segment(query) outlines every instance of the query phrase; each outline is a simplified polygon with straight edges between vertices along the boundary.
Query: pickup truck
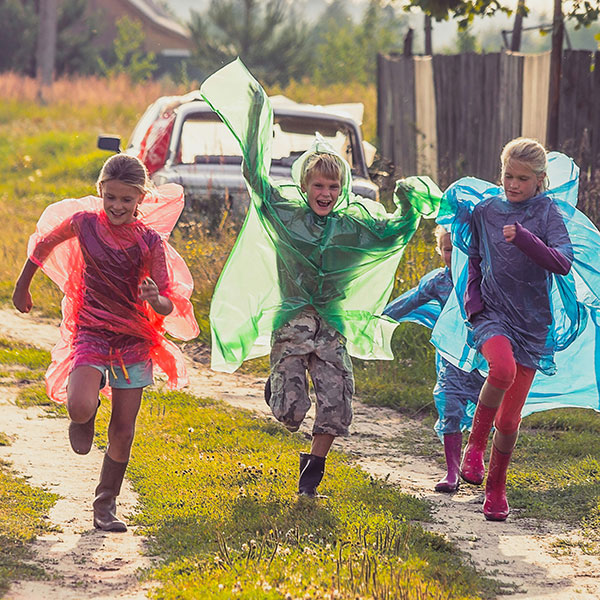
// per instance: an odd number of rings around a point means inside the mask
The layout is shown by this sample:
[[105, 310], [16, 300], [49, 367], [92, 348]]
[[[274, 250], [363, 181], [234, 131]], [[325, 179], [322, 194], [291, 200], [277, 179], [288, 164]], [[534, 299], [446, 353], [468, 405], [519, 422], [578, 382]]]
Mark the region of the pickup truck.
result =
[[[178, 101], [176, 97], [162, 97], [149, 106], [134, 129], [125, 152], [140, 157], [145, 163], [155, 184], [178, 183], [184, 187], [186, 199], [184, 218], [204, 221], [212, 230], [230, 216], [237, 221], [244, 218], [249, 199], [241, 170], [241, 158], [238, 143], [219, 118], [202, 99], [191, 94]], [[360, 125], [362, 117], [362, 104], [318, 106], [297, 103], [283, 96], [271, 97], [274, 116], [274, 138], [270, 175], [276, 181], [291, 181], [291, 164], [310, 146], [317, 131], [351, 164], [353, 180], [353, 192], [378, 201], [380, 189], [369, 179], [368, 166], [375, 153], [375, 148], [362, 140]], [[121, 138], [102, 134], [98, 139], [98, 148], [116, 152], [121, 151]], [[149, 141], [149, 132], [158, 123], [162, 123], [160, 129], [159, 151], [148, 152], [147, 144], [156, 144]]]

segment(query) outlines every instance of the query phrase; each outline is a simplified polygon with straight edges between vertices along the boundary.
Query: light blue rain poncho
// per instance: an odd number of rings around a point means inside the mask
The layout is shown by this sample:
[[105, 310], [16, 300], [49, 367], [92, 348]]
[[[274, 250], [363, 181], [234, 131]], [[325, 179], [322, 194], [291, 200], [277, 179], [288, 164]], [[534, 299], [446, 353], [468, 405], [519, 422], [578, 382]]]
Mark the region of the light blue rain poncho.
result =
[[[366, 359], [380, 358], [392, 359], [390, 341], [396, 322], [381, 314], [392, 290], [395, 272], [403, 250], [417, 228], [421, 214], [429, 212], [417, 199], [415, 208], [407, 201], [392, 214], [388, 214], [380, 203], [352, 195], [350, 166], [318, 135], [311, 149], [295, 162], [292, 169], [293, 184], [275, 183], [269, 177], [273, 124], [272, 108], [265, 92], [240, 61], [236, 60], [209, 77], [200, 88], [202, 96], [221, 118], [240, 143], [243, 159], [243, 170], [251, 200], [246, 219], [214, 291], [210, 310], [212, 369], [232, 372], [245, 360], [270, 353], [272, 332], [308, 307], [315, 310], [345, 337], [350, 355]], [[334, 153], [344, 166], [341, 192], [332, 213], [322, 218], [312, 211], [299, 185], [303, 166], [310, 153]]]
[[[543, 350], [539, 357], [538, 370], [522, 413], [523, 416], [538, 411], [562, 407], [582, 407], [600, 410], [600, 233], [587, 217], [576, 209], [579, 169], [571, 159], [559, 153], [550, 153], [548, 173], [551, 188], [544, 194], [552, 199], [558, 209], [569, 236], [573, 259], [570, 271], [566, 276], [550, 274], [548, 302], [539, 308], [551, 310], [552, 327], [540, 331]], [[448, 188], [442, 198], [437, 221], [451, 231], [453, 247], [452, 276], [455, 286], [432, 332], [432, 341], [440, 353], [453, 364], [468, 371], [476, 369], [486, 372], [487, 364], [477, 351], [471, 328], [467, 323], [462, 300], [466, 288], [468, 269], [467, 257], [471, 241], [471, 213], [476, 205], [496, 196], [505, 197], [502, 188], [475, 178], [463, 178]], [[534, 328], [536, 317], [533, 307], [521, 305], [518, 294], [498, 288], [494, 293], [503, 294], [503, 300], [512, 302], [512, 312], [526, 320], [530, 315]], [[414, 178], [415, 185], [423, 190], [425, 178]], [[494, 244], [489, 244], [486, 251], [495, 252]]]
[[[433, 391], [434, 402], [439, 416], [434, 429], [442, 441], [444, 434], [449, 434], [470, 429], [474, 412], [484, 377], [476, 370], [469, 373], [453, 365], [436, 351], [436, 384]], [[432, 329], [454, 288], [449, 268], [445, 267], [433, 270], [424, 276], [416, 287], [409, 290], [388, 304], [383, 313], [400, 322], [414, 322]]]

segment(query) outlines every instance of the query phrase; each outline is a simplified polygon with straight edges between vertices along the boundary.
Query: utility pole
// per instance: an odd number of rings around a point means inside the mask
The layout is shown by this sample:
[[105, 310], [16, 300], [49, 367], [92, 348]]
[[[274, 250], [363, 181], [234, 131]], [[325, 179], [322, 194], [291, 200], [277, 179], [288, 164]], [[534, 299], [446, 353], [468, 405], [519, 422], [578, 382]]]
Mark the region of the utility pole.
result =
[[550, 150], [558, 150], [560, 91], [563, 40], [564, 36], [564, 24], [562, 10], [562, 0], [554, 0], [554, 11], [552, 35], [552, 42], [549, 89], [548, 108], [547, 137], [546, 147]]
[[428, 56], [432, 56], [432, 18], [430, 14], [425, 14], [424, 31], [425, 36], [425, 41], [424, 54]]
[[47, 90], [51, 88], [53, 82], [55, 65], [57, 28], [57, 12], [58, 0], [40, 0], [40, 8], [37, 47], [36, 64], [36, 75], [38, 86], [38, 99], [42, 102], [46, 102]]
[[516, 52], [520, 52], [523, 23], [523, 15], [525, 8], [525, 0], [519, 0], [517, 6], [511, 41], [511, 51]]

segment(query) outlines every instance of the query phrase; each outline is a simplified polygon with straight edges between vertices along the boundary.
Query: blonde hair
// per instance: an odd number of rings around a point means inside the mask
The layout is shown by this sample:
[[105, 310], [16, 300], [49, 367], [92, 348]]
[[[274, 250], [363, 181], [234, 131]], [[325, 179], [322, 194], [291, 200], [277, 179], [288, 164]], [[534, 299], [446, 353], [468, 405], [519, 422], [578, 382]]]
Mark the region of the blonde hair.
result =
[[502, 173], [504, 173], [506, 167], [511, 160], [521, 163], [529, 167], [538, 178], [543, 176], [538, 190], [542, 192], [548, 189], [549, 180], [546, 175], [548, 166], [547, 154], [545, 148], [535, 139], [520, 137], [512, 140], [505, 145], [502, 151], [501, 156]]
[[440, 242], [446, 234], [450, 234], [450, 233], [446, 228], [439, 224], [435, 227], [434, 232], [434, 236], [438, 245], [440, 244]]
[[315, 173], [327, 178], [338, 180], [341, 185], [342, 181], [343, 165], [341, 161], [336, 155], [329, 153], [313, 153], [307, 157], [303, 165], [302, 170], [300, 184], [304, 188], [308, 181]]
[[96, 187], [100, 195], [101, 191], [101, 185], [105, 182], [111, 180], [116, 180], [136, 188], [144, 195], [151, 189], [152, 185], [146, 167], [137, 157], [126, 154], [115, 154], [108, 159], [103, 165], [96, 183]]

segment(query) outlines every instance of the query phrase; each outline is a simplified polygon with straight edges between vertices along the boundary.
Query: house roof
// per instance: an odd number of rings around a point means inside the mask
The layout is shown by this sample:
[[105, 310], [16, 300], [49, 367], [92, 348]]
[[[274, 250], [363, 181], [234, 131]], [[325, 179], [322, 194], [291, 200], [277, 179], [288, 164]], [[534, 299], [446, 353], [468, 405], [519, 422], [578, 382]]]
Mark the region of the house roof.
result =
[[190, 33], [188, 29], [183, 26], [176, 21], [161, 7], [152, 0], [125, 0], [143, 14], [149, 19], [153, 21], [156, 25], [171, 31], [185, 37], [190, 37]]

